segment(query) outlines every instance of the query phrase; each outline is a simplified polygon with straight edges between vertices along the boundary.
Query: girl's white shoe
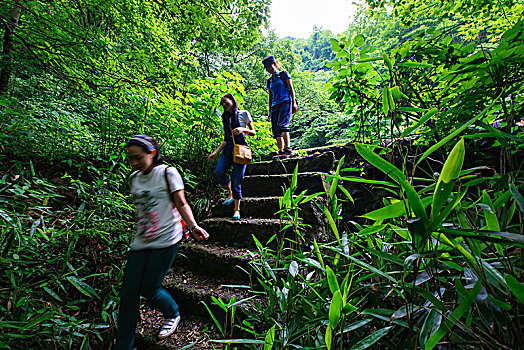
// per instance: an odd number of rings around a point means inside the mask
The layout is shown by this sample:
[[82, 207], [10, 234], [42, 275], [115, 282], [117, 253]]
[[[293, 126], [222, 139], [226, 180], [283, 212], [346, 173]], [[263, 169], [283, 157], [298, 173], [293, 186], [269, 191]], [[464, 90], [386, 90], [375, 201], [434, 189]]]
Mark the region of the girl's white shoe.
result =
[[161, 339], [165, 338], [173, 334], [176, 330], [181, 318], [180, 315], [175, 318], [173, 318], [165, 319], [164, 324], [158, 335], [158, 338]]

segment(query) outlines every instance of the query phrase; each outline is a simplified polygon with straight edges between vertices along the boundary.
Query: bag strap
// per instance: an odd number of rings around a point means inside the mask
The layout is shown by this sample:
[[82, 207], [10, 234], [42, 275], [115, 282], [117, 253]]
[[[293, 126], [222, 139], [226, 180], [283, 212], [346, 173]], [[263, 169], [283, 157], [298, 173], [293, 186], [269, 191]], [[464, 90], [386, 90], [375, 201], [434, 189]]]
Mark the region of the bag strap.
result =
[[279, 72], [279, 76], [282, 81], [283, 82], [285, 87], [290, 91], [290, 85], [289, 87], [288, 82], [286, 78], [287, 71], [283, 70], [284, 71]]

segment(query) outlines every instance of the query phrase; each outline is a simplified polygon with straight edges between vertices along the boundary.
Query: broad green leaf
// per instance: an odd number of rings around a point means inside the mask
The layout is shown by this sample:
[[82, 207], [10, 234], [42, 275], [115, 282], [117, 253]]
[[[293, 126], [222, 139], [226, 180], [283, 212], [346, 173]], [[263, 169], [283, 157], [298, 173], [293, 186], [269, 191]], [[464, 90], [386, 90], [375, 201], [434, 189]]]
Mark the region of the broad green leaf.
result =
[[335, 178], [334, 176], [331, 182], [331, 185], [329, 193], [329, 197], [332, 198], [333, 198], [334, 195], [337, 188], [338, 183], [338, 179], [337, 177], [339, 176], [341, 167], [344, 164], [345, 154], [340, 160], [337, 165], [337, 167], [335, 173]]
[[505, 149], [509, 149], [509, 145], [507, 141], [501, 132], [497, 129], [492, 126], [492, 125], [479, 121], [478, 124], [479, 125], [490, 132]]
[[513, 183], [510, 183], [509, 185], [509, 189], [519, 207], [520, 211], [524, 213], [524, 199], [522, 195], [519, 192]]
[[425, 226], [428, 222], [428, 218], [421, 200], [414, 188], [410, 185], [405, 176], [401, 171], [391, 164], [377, 155], [366, 146], [362, 144], [357, 143], [355, 147], [358, 153], [366, 160], [383, 172], [389, 176], [402, 187], [406, 194], [408, 201], [416, 216], [422, 219]]
[[393, 327], [394, 326], [390, 326], [378, 330], [356, 343], [354, 346], [349, 349], [352, 350], [362, 350], [367, 348], [373, 345], [374, 344], [389, 332]]
[[442, 314], [438, 311], [432, 308], [427, 315], [425, 319], [419, 334], [419, 341], [423, 347], [429, 338], [436, 332], [441, 325], [442, 321]]
[[353, 39], [353, 45], [357, 47], [364, 45], [365, 41], [365, 37], [361, 34], [357, 34]]
[[463, 164], [465, 153], [464, 139], [462, 137], [454, 147], [447, 158], [437, 182], [431, 213], [431, 218], [432, 224], [430, 230], [436, 228], [446, 218], [442, 217], [437, 220], [437, 216], [440, 212], [443, 206], [446, 204], [454, 184], [453, 180], [459, 176]]
[[504, 278], [505, 281], [508, 287], [513, 294], [516, 298], [521, 304], [524, 304], [524, 288], [522, 285], [514, 276], [507, 274]]
[[[373, 220], [383, 220], [402, 216], [406, 215], [406, 206], [407, 204], [403, 201], [396, 201], [387, 206], [373, 211], [360, 216], [366, 218]], [[426, 208], [431, 202], [433, 198], [431, 197], [423, 197], [422, 200], [423, 207]]]
[[99, 297], [93, 288], [79, 278], [74, 276], [70, 276], [66, 278], [75, 288], [83, 294], [89, 297], [93, 297], [99, 298]]
[[395, 103], [392, 94], [391, 89], [387, 88], [386, 87], [387, 92], [388, 104], [390, 110], [394, 110], [395, 108]]
[[326, 177], [329, 179], [331, 178], [336, 179], [352, 182], [365, 183], [375, 184], [393, 187], [399, 186], [395, 184], [387, 181], [368, 179], [360, 177], [346, 176], [327, 175]]
[[479, 292], [482, 285], [480, 279], [475, 285], [468, 293], [460, 303], [457, 308], [453, 311], [449, 318], [444, 321], [444, 322], [434, 334], [430, 338], [425, 345], [425, 350], [429, 350], [434, 348], [438, 343], [452, 328], [464, 314], [468, 311], [475, 300]]
[[508, 244], [513, 244], [524, 245], [524, 235], [507, 232], [486, 231], [482, 230], [462, 229], [458, 229], [442, 228], [442, 232], [448, 235], [456, 236], [461, 237], [465, 237], [478, 240], [490, 242], [495, 242], [501, 244], [507, 243]]
[[342, 48], [339, 41], [337, 39], [333, 38], [331, 38], [330, 41], [331, 46], [333, 51], [335, 52], [339, 52]]
[[500, 227], [497, 216], [494, 210], [493, 205], [490, 198], [488, 193], [484, 189], [482, 192], [481, 203], [486, 205], [488, 207], [483, 209], [484, 218], [485, 218], [488, 230], [493, 231], [500, 231]]
[[333, 295], [338, 291], [340, 291], [340, 288], [335, 274], [332, 269], [328, 266], [326, 266], [326, 274], [329, 287]]
[[326, 330], [325, 337], [325, 341], [327, 349], [330, 350], [332, 345], [332, 328], [328, 325]]
[[333, 218], [331, 214], [326, 206], [323, 206], [323, 211], [333, 232], [338, 242], [340, 247], [342, 247], [342, 243], [340, 239], [340, 235], [339, 234], [337, 225], [335, 223]]
[[340, 313], [342, 309], [342, 296], [339, 290], [337, 290], [333, 295], [333, 296], [329, 309], [329, 324], [332, 329], [335, 329], [340, 319]]
[[392, 64], [390, 60], [388, 55], [384, 52], [382, 57], [384, 61], [384, 62], [389, 70], [390, 71], [394, 70], [393, 69]]
[[416, 164], [420, 163], [420, 162], [436, 150], [440, 148], [440, 147], [448, 142], [472, 124], [477, 120], [484, 116], [491, 108], [496, 101], [498, 101], [503, 92], [501, 92], [486, 108], [474, 117], [457, 129], [445, 137], [427, 150], [421, 157]]
[[433, 65], [428, 63], [418, 62], [414, 62], [411, 61], [407, 62], [402, 62], [398, 63], [399, 68], [400, 67], [419, 68], [428, 68], [433, 67]]
[[387, 115], [388, 114], [390, 109], [387, 91], [388, 91], [387, 88], [384, 88], [382, 94], [382, 110], [385, 115]]
[[264, 344], [264, 350], [271, 350], [273, 346], [275, 339], [275, 329], [276, 325], [273, 325], [267, 333], [265, 337]]

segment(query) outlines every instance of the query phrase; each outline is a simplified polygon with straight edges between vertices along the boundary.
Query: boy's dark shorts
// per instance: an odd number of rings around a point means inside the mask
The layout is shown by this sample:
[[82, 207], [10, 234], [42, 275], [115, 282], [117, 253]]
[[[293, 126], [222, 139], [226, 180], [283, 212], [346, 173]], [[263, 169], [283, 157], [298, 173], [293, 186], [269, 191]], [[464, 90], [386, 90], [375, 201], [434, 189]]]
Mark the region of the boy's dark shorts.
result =
[[291, 102], [292, 101], [288, 100], [276, 105], [271, 107], [271, 119], [273, 138], [282, 137], [282, 132], [288, 132], [290, 131], [289, 127], [291, 119], [292, 110], [291, 109]]

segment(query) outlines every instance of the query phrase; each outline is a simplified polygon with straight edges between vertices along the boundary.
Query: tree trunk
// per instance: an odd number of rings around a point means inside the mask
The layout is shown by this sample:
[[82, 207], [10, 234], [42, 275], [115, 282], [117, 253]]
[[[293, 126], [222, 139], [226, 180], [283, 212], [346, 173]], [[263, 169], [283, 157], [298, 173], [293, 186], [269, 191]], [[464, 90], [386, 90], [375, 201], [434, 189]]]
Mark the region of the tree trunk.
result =
[[9, 85], [9, 81], [11, 73], [11, 55], [13, 47], [13, 35], [15, 28], [19, 22], [21, 11], [20, 1], [16, 0], [13, 8], [11, 16], [5, 27], [5, 28], [2, 63], [3, 67], [0, 73], [0, 94], [6, 94], [8, 90]]

